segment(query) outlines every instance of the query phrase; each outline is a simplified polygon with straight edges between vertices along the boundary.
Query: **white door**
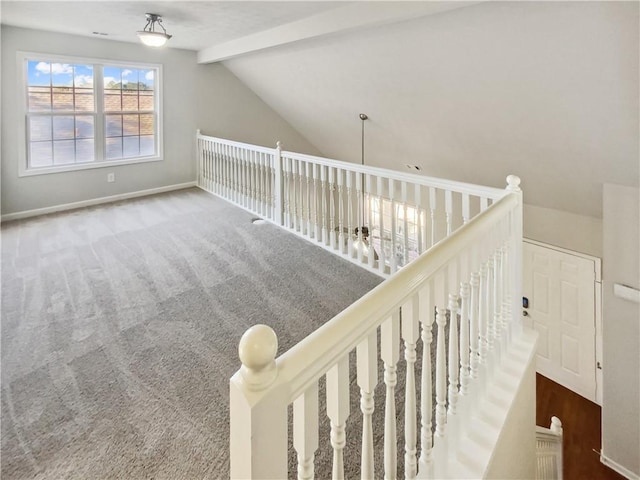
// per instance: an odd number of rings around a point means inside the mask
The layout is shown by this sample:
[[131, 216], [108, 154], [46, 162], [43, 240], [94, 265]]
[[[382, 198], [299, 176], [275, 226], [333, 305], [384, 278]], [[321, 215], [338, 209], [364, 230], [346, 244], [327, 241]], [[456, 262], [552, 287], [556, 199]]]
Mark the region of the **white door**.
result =
[[523, 312], [525, 323], [537, 330], [539, 334], [537, 354], [537, 371], [543, 375], [594, 402], [597, 402], [596, 387], [596, 288], [599, 275], [599, 261], [563, 250], [535, 242], [525, 241], [523, 251]]

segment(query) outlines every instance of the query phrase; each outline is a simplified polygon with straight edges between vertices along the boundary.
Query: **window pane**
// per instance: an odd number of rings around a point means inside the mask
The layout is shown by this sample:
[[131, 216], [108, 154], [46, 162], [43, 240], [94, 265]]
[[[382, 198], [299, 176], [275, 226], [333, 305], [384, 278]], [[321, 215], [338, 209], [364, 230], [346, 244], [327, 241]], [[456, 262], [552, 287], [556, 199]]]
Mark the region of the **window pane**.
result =
[[118, 137], [114, 138], [106, 138], [106, 159], [117, 159], [122, 158], [122, 137]]
[[122, 81], [122, 87], [123, 91], [126, 90], [138, 90], [138, 71], [130, 69], [121, 69]]
[[52, 129], [51, 117], [48, 116], [44, 117], [38, 116], [36, 117], [31, 117], [29, 120], [29, 137], [32, 142], [37, 141], [42, 141], [51, 140], [51, 127]]
[[74, 116], [57, 116], [53, 118], [53, 136], [54, 140], [73, 139], [75, 135], [74, 126]]
[[79, 89], [75, 88], [75, 111], [94, 111], [94, 103], [93, 90], [89, 89]]
[[133, 91], [123, 90], [122, 103], [122, 109], [126, 111], [138, 111], [138, 91]]
[[155, 74], [154, 70], [139, 70], [139, 74], [140, 90], [153, 90], [154, 88]]
[[155, 133], [154, 126], [154, 120], [155, 116], [152, 114], [141, 114], [140, 117], [140, 135], [152, 135]]
[[52, 142], [32, 142], [30, 145], [30, 167], [40, 167], [51, 166], [53, 158], [52, 153]]
[[139, 156], [140, 151], [139, 144], [139, 136], [135, 136], [131, 137], [123, 137], [123, 157], [130, 157]]
[[122, 136], [122, 115], [106, 115], [106, 133], [107, 137], [117, 137]]
[[55, 87], [59, 87], [63, 86], [68, 87], [73, 87], [73, 66], [69, 64], [57, 63], [51, 63], [51, 71], [52, 85]]
[[140, 154], [143, 156], [151, 156], [155, 154], [155, 138], [152, 134], [147, 136], [140, 136]]
[[103, 81], [105, 90], [120, 90], [122, 86], [121, 72], [121, 68], [105, 66], [103, 70], [103, 74], [104, 76]]
[[29, 106], [28, 104], [29, 111], [51, 111], [51, 91], [50, 87], [29, 86], [28, 88]]
[[80, 163], [87, 162], [91, 162], [95, 160], [95, 148], [93, 139], [84, 139], [76, 141], [76, 162]]
[[122, 109], [121, 103], [122, 103], [120, 91], [118, 90], [105, 90], [105, 111], [121, 111]]
[[74, 65], [74, 86], [76, 89], [83, 88], [93, 88], [94, 82], [93, 65]]
[[123, 115], [123, 131], [124, 135], [139, 135], [139, 115]]
[[139, 109], [143, 111], [154, 111], [154, 93], [151, 91], [140, 91], [139, 102]]
[[60, 141], [53, 141], [54, 161], [54, 165], [60, 165], [67, 164], [75, 162], [75, 142], [72, 140], [64, 140]]
[[53, 88], [53, 109], [57, 111], [73, 111], [73, 96], [71, 88]]
[[37, 61], [27, 61], [27, 82], [29, 86], [45, 86], [49, 87], [51, 84], [51, 66], [49, 62]]
[[76, 138], [94, 138], [94, 116], [82, 116], [76, 116], [75, 125], [75, 130]]

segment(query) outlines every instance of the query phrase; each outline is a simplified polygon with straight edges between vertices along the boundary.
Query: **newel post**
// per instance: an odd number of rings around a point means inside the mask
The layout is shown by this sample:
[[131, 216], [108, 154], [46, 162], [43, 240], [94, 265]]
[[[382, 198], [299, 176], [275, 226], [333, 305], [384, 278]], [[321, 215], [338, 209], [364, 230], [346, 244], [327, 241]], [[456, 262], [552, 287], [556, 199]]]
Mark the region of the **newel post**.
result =
[[518, 195], [519, 201], [517, 206], [512, 212], [509, 235], [511, 240], [510, 249], [512, 253], [510, 256], [511, 270], [510, 280], [511, 284], [511, 311], [512, 315], [510, 329], [512, 330], [514, 326], [520, 329], [522, 325], [521, 309], [522, 303], [522, 287], [523, 265], [523, 195], [520, 187], [521, 179], [515, 175], [510, 175], [506, 177], [507, 183], [506, 191]]
[[230, 475], [232, 479], [264, 479], [287, 478], [287, 400], [282, 390], [273, 385], [278, 373], [275, 359], [278, 345], [277, 336], [271, 328], [265, 325], [256, 325], [247, 330], [241, 339], [239, 346], [239, 355], [242, 362], [241, 369], [230, 379]]
[[280, 141], [278, 141], [275, 151], [274, 166], [275, 177], [274, 182], [275, 222], [279, 225], [283, 225], [284, 211], [284, 194], [283, 173], [282, 150], [282, 145]]

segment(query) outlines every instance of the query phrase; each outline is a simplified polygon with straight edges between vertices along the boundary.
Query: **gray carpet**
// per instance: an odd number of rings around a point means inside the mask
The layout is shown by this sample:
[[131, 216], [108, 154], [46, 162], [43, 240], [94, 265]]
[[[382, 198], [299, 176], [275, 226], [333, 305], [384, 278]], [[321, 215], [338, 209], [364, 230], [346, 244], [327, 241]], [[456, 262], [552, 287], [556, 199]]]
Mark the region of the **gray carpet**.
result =
[[[2, 225], [2, 395], [1, 399], [2, 479], [53, 479], [160, 478], [175, 479], [228, 478], [228, 378], [238, 369], [237, 346], [241, 334], [254, 323], [269, 323], [279, 335], [280, 354], [378, 284], [380, 278], [272, 225], [251, 225], [251, 215], [198, 189], [193, 189], [10, 223]], [[330, 473], [330, 449], [318, 453], [319, 479]], [[384, 397], [380, 388], [376, 390], [379, 415]], [[357, 414], [357, 388], [351, 410]], [[349, 443], [359, 444], [358, 435], [352, 435]], [[357, 432], [357, 418], [349, 427]]]

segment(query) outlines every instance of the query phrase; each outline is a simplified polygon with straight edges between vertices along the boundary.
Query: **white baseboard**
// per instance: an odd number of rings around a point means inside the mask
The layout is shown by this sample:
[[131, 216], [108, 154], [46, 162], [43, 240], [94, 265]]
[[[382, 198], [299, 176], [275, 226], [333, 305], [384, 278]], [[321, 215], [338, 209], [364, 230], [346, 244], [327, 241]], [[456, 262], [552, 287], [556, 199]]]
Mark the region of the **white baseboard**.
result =
[[139, 197], [189, 188], [197, 186], [197, 181], [182, 183], [133, 192], [86, 200], [36, 209], [1, 215], [0, 220], [2, 222], [21, 219], [58, 212], [70, 210], [107, 203]]
[[621, 475], [631, 480], [640, 480], [640, 475], [636, 474], [614, 461], [609, 458], [601, 450], [600, 460], [603, 464], [607, 466]]

